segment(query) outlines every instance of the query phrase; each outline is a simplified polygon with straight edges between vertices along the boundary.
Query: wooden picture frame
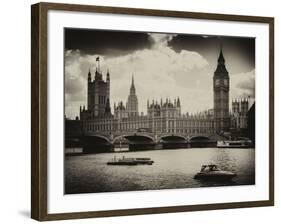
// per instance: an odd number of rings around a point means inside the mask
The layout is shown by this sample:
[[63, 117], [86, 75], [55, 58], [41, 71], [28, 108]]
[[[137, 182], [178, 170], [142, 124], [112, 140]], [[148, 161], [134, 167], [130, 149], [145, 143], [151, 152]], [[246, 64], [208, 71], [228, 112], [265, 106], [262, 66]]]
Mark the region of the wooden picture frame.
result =
[[[240, 208], [266, 206], [274, 206], [274, 18], [268, 17], [246, 16], [188, 12], [178, 11], [168, 11], [132, 8], [124, 8], [82, 5], [63, 4], [51, 3], [39, 3], [31, 6], [31, 26], [32, 30], [31, 35], [32, 42], [31, 51], [31, 57], [32, 61], [31, 68], [31, 109], [32, 115], [31, 127], [32, 140], [31, 153], [32, 157], [31, 172], [31, 187], [31, 217], [39, 221], [88, 218], [147, 214], [164, 213], [222, 209], [231, 208]], [[48, 92], [47, 81], [48, 77], [47, 72], [47, 61], [48, 35], [47, 30], [48, 22], [47, 15], [50, 10], [56, 10], [76, 12], [134, 15], [139, 16], [153, 16], [171, 18], [179, 18], [200, 19], [216, 21], [227, 21], [269, 24], [269, 119], [269, 183], [268, 200], [246, 201], [241, 202], [208, 204], [177, 206], [154, 207], [148, 208], [136, 208], [100, 211], [90, 211], [48, 214], [48, 209], [48, 148], [48, 137], [47, 132], [48, 121], [47, 117], [48, 107], [47, 90]]]

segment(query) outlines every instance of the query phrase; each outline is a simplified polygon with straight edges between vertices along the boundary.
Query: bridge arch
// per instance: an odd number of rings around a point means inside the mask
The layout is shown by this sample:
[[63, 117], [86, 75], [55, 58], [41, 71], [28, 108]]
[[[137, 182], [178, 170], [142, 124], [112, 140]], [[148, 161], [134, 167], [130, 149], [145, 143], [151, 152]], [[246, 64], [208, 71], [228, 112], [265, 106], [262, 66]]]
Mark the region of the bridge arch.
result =
[[179, 134], [164, 134], [166, 135], [159, 136], [159, 140], [166, 141], [164, 140], [169, 141], [178, 141], [180, 140], [185, 141], [188, 139], [184, 136]]
[[189, 137], [189, 140], [190, 142], [195, 141], [207, 141], [211, 140], [208, 136], [202, 135], [196, 135], [198, 136], [193, 136]]
[[114, 139], [112, 141], [113, 145], [118, 139], [124, 138], [128, 140], [130, 142], [134, 141], [149, 142], [154, 142], [155, 140], [152, 136], [143, 134], [123, 134], [125, 135], [121, 135], [114, 137]]
[[97, 134], [89, 134], [82, 137], [83, 139], [83, 153], [95, 153], [110, 152], [113, 150], [113, 146], [110, 140], [110, 139], [105, 136]]
[[112, 141], [113, 145], [114, 144], [123, 138], [127, 139], [126, 138], [127, 135], [117, 135], [119, 136], [115, 136]]
[[93, 141], [94, 140], [98, 143], [112, 143], [109, 141], [111, 140], [106, 137], [102, 135], [94, 134], [90, 135], [92, 134], [84, 136], [84, 139]]

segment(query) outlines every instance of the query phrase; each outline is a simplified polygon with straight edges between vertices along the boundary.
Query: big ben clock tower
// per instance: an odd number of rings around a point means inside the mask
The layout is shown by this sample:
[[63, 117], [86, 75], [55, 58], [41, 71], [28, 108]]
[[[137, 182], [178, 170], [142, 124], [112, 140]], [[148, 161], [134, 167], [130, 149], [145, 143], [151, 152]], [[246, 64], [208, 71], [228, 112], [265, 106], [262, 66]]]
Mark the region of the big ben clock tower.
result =
[[225, 60], [223, 55], [222, 48], [221, 48], [219, 56], [218, 61], [217, 67], [214, 73], [213, 80], [214, 102], [214, 120], [215, 130], [218, 132], [226, 130], [230, 129], [229, 128], [229, 121], [230, 123], [229, 114], [229, 75], [227, 70], [225, 66]]

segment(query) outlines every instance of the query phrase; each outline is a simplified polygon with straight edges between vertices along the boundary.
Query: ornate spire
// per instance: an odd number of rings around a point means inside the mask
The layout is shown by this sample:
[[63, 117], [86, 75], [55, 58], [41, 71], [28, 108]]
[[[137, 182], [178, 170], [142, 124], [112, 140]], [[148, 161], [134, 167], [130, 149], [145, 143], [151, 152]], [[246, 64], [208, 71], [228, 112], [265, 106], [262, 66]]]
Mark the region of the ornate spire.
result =
[[130, 93], [131, 95], [135, 95], [135, 91], [136, 93], [135, 88], [134, 81], [134, 77], [132, 74], [132, 80], [130, 89]]
[[223, 54], [223, 49], [222, 42], [220, 42], [220, 52], [219, 56], [218, 61], [219, 64], [223, 64], [224, 65], [225, 64], [225, 60]]
[[217, 62], [218, 62], [217, 67], [215, 71], [215, 76], [226, 77], [228, 77], [228, 72], [225, 66], [225, 60], [223, 55], [223, 51], [222, 44], [220, 41], [220, 51], [219, 56]]
[[90, 69], [89, 67], [88, 78], [88, 82], [91, 82], [91, 74]]
[[177, 107], [180, 107], [180, 100], [178, 96], [177, 101]]

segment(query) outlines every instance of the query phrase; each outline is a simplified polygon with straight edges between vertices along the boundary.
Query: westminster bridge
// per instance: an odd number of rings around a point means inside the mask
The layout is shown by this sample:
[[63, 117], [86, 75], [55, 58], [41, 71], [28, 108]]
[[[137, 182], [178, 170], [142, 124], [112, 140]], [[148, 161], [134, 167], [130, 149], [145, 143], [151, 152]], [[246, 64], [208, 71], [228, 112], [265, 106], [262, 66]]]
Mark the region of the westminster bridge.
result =
[[161, 133], [141, 132], [135, 131], [137, 132], [122, 132], [111, 134], [113, 133], [93, 132], [89, 132], [85, 133], [80, 136], [77, 136], [77, 140], [81, 142], [83, 146], [83, 151], [87, 153], [94, 153], [99, 152], [112, 151], [116, 148], [126, 145], [130, 150], [140, 150], [163, 149], [183, 148], [194, 147], [204, 147], [215, 146], [217, 141], [225, 139], [225, 138], [217, 134], [213, 133], [203, 133], [189, 134], [185, 135], [178, 133]]

